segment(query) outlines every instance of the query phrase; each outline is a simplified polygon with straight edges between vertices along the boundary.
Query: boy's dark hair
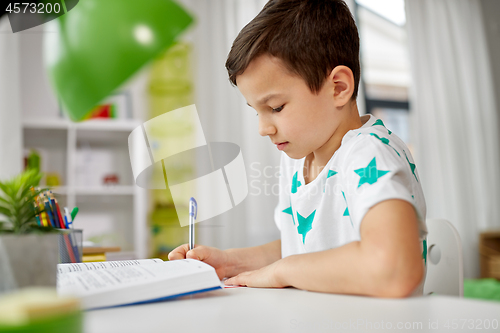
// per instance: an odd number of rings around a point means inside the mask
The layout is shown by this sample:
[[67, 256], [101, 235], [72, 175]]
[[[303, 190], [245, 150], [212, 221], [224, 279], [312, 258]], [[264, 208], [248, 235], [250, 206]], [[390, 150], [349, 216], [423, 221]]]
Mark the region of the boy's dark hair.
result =
[[289, 71], [303, 78], [313, 93], [319, 93], [325, 79], [336, 66], [345, 65], [353, 71], [355, 85], [352, 99], [356, 99], [360, 77], [359, 52], [359, 38], [356, 25], [348, 7], [343, 0], [270, 0], [256, 17], [244, 27], [234, 41], [226, 61], [226, 65], [231, 83], [236, 87], [236, 77], [242, 74], [252, 60], [261, 55], [268, 54], [282, 60]]

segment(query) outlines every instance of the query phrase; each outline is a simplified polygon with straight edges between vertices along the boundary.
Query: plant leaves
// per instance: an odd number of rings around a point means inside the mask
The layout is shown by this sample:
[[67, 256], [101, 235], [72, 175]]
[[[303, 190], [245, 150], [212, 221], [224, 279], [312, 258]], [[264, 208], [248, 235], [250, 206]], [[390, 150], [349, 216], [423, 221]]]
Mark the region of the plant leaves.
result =
[[2, 206], [0, 206], [0, 214], [2, 214], [8, 217], [9, 216], [11, 215], [11, 211], [7, 208]]
[[38, 170], [32, 169], [28, 169], [22, 173], [6, 181], [0, 183], [0, 214], [4, 215], [8, 223], [0, 223], [0, 232], [29, 233], [42, 230], [53, 229], [52, 227], [43, 227], [38, 225], [36, 215], [45, 210], [34, 206], [36, 197], [48, 189], [34, 189], [38, 185], [43, 175]]

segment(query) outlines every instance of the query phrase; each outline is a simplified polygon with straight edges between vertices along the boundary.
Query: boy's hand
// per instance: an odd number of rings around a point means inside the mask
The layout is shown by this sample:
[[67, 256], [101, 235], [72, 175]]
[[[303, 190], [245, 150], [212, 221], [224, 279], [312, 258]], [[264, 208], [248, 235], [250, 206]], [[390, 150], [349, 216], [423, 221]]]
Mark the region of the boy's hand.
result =
[[170, 252], [168, 256], [168, 260], [187, 259], [195, 259], [206, 263], [214, 267], [219, 278], [222, 279], [228, 275], [226, 275], [228, 263], [228, 254], [225, 252], [216, 248], [198, 245], [195, 245], [195, 249], [189, 250], [189, 244], [183, 244]]
[[225, 285], [236, 285], [252, 287], [263, 288], [283, 288], [287, 286], [282, 281], [278, 268], [282, 263], [282, 259], [275, 262], [260, 269], [251, 271], [247, 271], [239, 274], [225, 281]]

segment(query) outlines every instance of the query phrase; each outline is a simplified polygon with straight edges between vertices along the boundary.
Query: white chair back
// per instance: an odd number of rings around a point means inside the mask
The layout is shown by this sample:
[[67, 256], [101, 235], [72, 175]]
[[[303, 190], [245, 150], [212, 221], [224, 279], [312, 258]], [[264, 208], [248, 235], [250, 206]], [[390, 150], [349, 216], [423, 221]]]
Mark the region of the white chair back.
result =
[[433, 293], [441, 295], [446, 295], [463, 297], [463, 256], [460, 236], [454, 226], [449, 222], [443, 219], [428, 219], [426, 222], [428, 231], [427, 240], [427, 272], [424, 287], [424, 296]]

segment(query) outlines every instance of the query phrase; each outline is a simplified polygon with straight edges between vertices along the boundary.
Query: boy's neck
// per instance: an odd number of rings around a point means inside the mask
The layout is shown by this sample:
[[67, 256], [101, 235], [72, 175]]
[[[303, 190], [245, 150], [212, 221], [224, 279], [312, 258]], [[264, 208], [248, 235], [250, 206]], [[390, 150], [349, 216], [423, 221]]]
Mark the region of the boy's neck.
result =
[[346, 105], [344, 110], [346, 113], [345, 121], [341, 123], [332, 136], [324, 145], [317, 150], [306, 156], [304, 164], [304, 179], [306, 184], [314, 180], [318, 175], [334, 154], [340, 147], [343, 138], [348, 131], [360, 128], [366, 121], [366, 119], [361, 120], [356, 102], [354, 101]]

